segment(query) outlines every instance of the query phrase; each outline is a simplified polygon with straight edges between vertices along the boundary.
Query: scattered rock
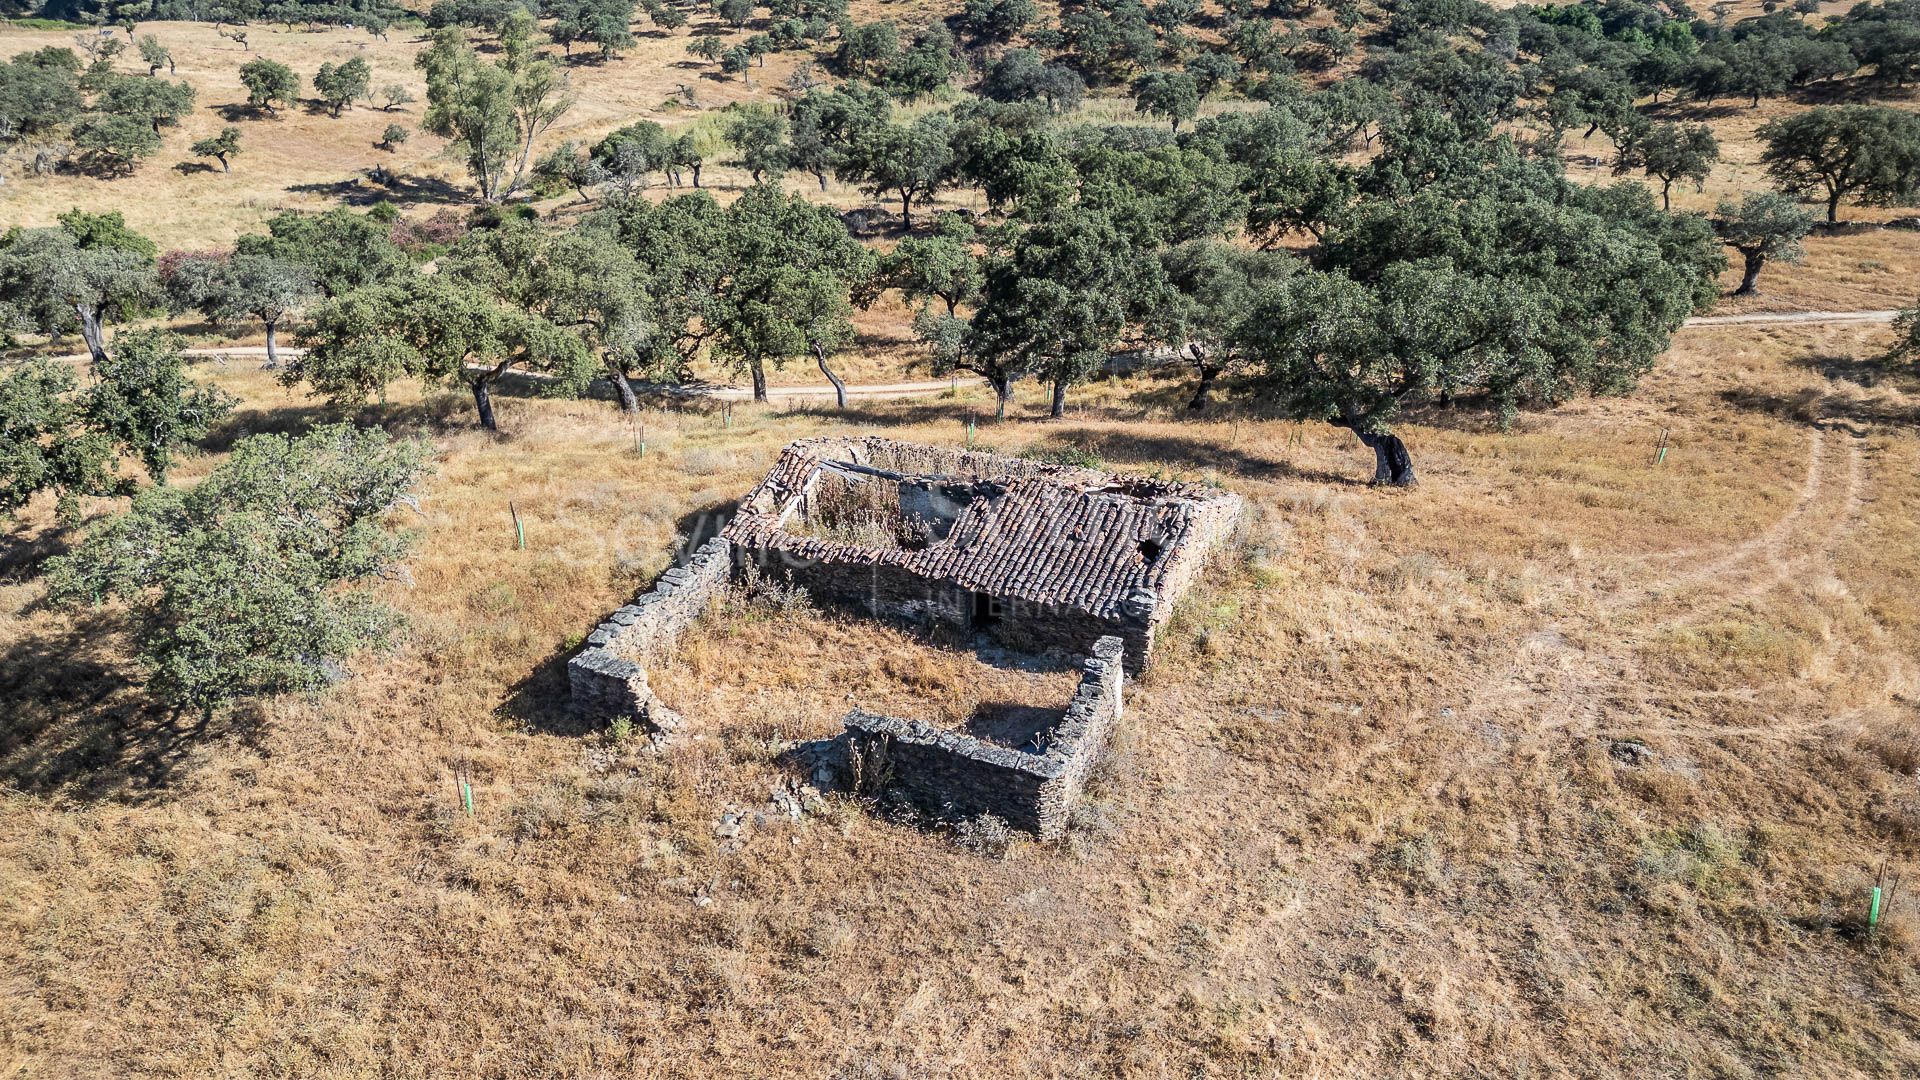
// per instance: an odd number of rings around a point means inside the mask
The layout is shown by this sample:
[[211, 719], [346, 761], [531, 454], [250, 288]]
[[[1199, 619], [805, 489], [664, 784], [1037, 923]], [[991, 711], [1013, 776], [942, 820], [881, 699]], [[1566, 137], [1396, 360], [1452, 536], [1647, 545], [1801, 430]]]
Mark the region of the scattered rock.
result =
[[1634, 739], [1614, 740], [1610, 748], [1610, 755], [1618, 765], [1629, 768], [1640, 768], [1651, 764], [1656, 755], [1652, 750], [1643, 743]]

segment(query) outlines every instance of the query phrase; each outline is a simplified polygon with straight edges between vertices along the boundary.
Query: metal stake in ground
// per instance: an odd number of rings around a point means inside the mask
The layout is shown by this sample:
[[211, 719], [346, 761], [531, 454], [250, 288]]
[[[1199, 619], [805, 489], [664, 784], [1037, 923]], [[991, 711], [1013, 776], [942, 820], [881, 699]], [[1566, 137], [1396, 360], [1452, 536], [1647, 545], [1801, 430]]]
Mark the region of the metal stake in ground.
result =
[[510, 501], [509, 506], [515, 530], [518, 550], [524, 550], [526, 546], [524, 528], [514, 503]]

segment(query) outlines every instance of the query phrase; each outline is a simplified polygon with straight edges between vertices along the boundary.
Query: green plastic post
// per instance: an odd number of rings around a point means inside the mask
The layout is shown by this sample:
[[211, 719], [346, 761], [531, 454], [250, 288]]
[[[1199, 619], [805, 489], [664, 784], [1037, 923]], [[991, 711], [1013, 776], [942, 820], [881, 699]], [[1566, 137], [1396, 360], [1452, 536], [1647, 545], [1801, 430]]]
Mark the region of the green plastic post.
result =
[[516, 531], [517, 550], [525, 550], [526, 545], [525, 540], [524, 525], [517, 513], [517, 508], [510, 502], [510, 510]]
[[1667, 447], [1663, 446], [1659, 448], [1656, 464], [1663, 464], [1667, 453]]
[[465, 811], [470, 818], [474, 815], [474, 806], [472, 790], [469, 783], [463, 779], [460, 784]]
[[1879, 885], [1872, 887], [1869, 917], [1869, 927], [1876, 927], [1880, 920], [1882, 901], [1882, 889]]

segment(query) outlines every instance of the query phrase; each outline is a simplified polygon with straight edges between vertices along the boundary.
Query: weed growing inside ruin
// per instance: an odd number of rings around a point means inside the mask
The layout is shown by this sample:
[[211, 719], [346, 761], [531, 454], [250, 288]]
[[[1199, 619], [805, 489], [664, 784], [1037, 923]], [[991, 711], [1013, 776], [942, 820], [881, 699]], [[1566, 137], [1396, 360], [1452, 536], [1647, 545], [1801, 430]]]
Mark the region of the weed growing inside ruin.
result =
[[1072, 444], [1058, 445], [1036, 443], [1019, 452], [1016, 456], [1047, 464], [1095, 470], [1103, 469], [1105, 465], [1101, 457], [1087, 447]]
[[806, 590], [794, 583], [790, 573], [777, 578], [764, 574], [758, 566], [748, 563], [740, 581], [730, 586], [723, 595], [721, 602], [723, 608], [744, 613], [775, 613], [785, 615], [805, 615], [813, 610], [812, 600]]
[[1004, 821], [990, 813], [956, 822], [952, 830], [952, 838], [955, 845], [974, 854], [993, 859], [1005, 859], [1010, 853], [1019, 835]]

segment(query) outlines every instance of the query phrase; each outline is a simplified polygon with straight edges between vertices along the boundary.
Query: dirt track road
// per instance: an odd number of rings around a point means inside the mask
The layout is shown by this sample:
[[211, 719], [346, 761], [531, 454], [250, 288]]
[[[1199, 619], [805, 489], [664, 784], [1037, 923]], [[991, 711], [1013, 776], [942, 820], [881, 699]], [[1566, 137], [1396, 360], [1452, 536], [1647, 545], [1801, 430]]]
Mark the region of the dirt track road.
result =
[[[1683, 328], [1744, 325], [1823, 323], [1890, 323], [1900, 312], [1890, 309], [1846, 312], [1826, 311], [1783, 313], [1757, 313], [1737, 315], [1697, 317], [1687, 320]], [[950, 378], [847, 386], [848, 396], [857, 398], [880, 399], [922, 396], [943, 392], [956, 387], [959, 382]], [[698, 385], [674, 388], [669, 392], [729, 401], [751, 400], [751, 391], [747, 388], [717, 384]], [[835, 390], [829, 385], [769, 387], [769, 399], [779, 401], [833, 397]], [[264, 346], [239, 346], [220, 348], [200, 348], [185, 350], [189, 355], [225, 357], [265, 357]], [[277, 351], [288, 356], [298, 356], [298, 348], [282, 347]], [[60, 358], [75, 361], [86, 359], [84, 353]]]
[[1758, 313], [1738, 315], [1697, 317], [1686, 320], [1684, 328], [1732, 325], [1790, 324], [1799, 323], [1878, 323], [1891, 322], [1900, 313], [1896, 310], [1870, 310], [1847, 312], [1822, 311], [1791, 313]]

